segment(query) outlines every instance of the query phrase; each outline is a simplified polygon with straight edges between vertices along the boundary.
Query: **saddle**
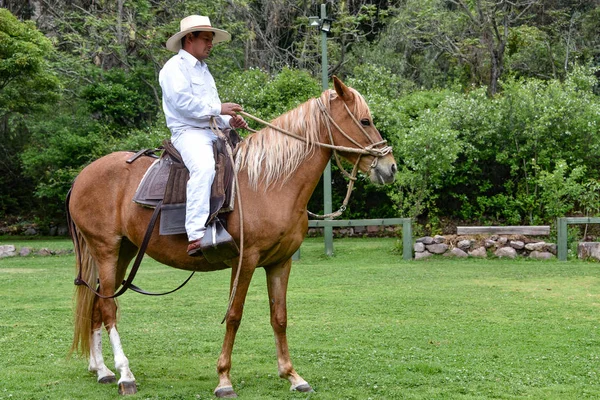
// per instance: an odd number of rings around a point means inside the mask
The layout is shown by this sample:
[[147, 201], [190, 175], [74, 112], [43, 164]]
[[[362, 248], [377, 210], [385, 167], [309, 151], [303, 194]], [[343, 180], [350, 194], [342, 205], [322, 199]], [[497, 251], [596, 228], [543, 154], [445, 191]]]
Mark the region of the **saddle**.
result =
[[[160, 207], [160, 220], [159, 235], [185, 234], [186, 196], [187, 182], [189, 178], [189, 172], [183, 163], [179, 152], [175, 149], [170, 140], [164, 140], [162, 145], [163, 150], [162, 155], [153, 162], [144, 175], [133, 198], [134, 202], [142, 206], [152, 208]], [[210, 262], [218, 262], [233, 258], [240, 253], [236, 243], [226, 229], [225, 219], [220, 217], [221, 214], [233, 211], [235, 195], [234, 174], [234, 166], [231, 162], [229, 152], [242, 140], [234, 130], [226, 130], [224, 137], [219, 137], [213, 146], [215, 161], [215, 177], [211, 188], [210, 205], [210, 214], [206, 224], [207, 230], [201, 245], [203, 256]], [[126, 162], [130, 163], [148, 152], [140, 151]]]

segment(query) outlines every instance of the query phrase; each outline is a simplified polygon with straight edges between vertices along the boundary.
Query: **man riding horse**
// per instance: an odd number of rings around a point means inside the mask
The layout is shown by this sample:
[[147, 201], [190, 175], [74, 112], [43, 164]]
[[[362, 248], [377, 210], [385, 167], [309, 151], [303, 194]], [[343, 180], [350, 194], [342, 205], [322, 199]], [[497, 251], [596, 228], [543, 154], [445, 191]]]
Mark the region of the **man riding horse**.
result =
[[181, 155], [182, 159], [190, 174], [187, 184], [187, 197], [185, 226], [189, 242], [187, 251], [190, 256], [200, 256], [200, 242], [205, 233], [207, 220], [209, 215], [211, 186], [215, 176], [215, 161], [213, 153], [213, 142], [218, 139], [209, 126], [210, 118], [214, 118], [219, 129], [230, 128], [247, 128], [247, 122], [235, 112], [242, 111], [242, 107], [235, 103], [221, 103], [214, 80], [205, 61], [209, 56], [214, 44], [231, 40], [229, 32], [211, 27], [209, 17], [193, 15], [180, 20], [180, 31], [169, 38], [166, 44], [167, 49], [178, 53], [166, 62], [159, 75], [159, 80], [162, 91], [162, 103], [167, 125], [171, 132], [171, 141]]

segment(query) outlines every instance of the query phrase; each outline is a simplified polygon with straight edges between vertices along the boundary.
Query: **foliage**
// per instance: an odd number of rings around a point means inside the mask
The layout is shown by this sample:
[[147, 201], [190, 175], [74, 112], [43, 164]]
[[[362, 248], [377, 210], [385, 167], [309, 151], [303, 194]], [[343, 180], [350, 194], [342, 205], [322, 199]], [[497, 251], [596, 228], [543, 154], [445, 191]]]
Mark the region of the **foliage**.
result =
[[568, 164], [563, 160], [557, 160], [554, 171], [550, 172], [546, 171], [541, 171], [538, 178], [538, 184], [540, 188], [540, 202], [543, 206], [544, 215], [552, 219], [566, 215], [573, 211], [575, 205], [577, 200], [582, 194], [584, 188], [581, 181], [585, 174], [585, 167], [579, 167], [573, 168], [567, 176]]
[[[362, 93], [370, 105], [376, 126], [393, 147], [400, 168], [396, 185], [381, 188], [359, 180], [347, 216], [357, 218], [376, 216], [408, 216], [427, 219], [434, 230], [444, 218], [516, 224], [547, 222], [560, 213], [597, 215], [600, 155], [598, 66], [600, 0], [582, 1], [400, 0], [327, 1], [327, 14], [335, 20], [327, 40], [329, 75], [336, 74]], [[179, 29], [179, 19], [190, 14], [209, 15], [213, 24], [232, 32], [232, 42], [214, 47], [208, 62], [223, 101], [239, 102], [251, 113], [269, 120], [320, 93], [321, 54], [319, 30], [308, 25], [308, 16], [319, 15], [320, 3], [292, 0], [273, 2], [259, 0], [171, 1], [162, 0], [74, 1], [49, 0], [26, 3], [6, 1], [0, 11], [0, 150], [0, 216], [22, 215], [62, 221], [62, 200], [75, 174], [90, 161], [110, 151], [156, 146], [168, 135], [161, 112], [161, 94], [156, 75], [171, 54], [163, 47], [167, 38]], [[334, 207], [342, 201], [347, 183], [333, 165]], [[320, 184], [310, 205], [312, 210], [319, 213], [322, 195]], [[567, 191], [560, 197], [551, 187]]]
[[72, 183], [82, 167], [86, 165], [100, 154], [105, 141], [101, 126], [90, 120], [86, 114], [80, 111], [70, 116], [66, 113], [59, 113], [59, 118], [52, 118], [49, 110], [47, 119], [41, 119], [31, 126], [32, 134], [26, 149], [20, 154], [24, 170], [24, 174], [37, 183], [33, 195], [40, 200], [40, 208], [47, 221], [57, 221], [63, 216], [64, 208], [64, 201]]
[[243, 106], [248, 113], [255, 114], [262, 119], [268, 121], [296, 107], [303, 102], [320, 95], [321, 89], [317, 81], [305, 71], [299, 71], [285, 68], [276, 74], [271, 74], [255, 69], [232, 74], [219, 83], [219, 92], [224, 101], [232, 101], [237, 102]]
[[19, 21], [6, 9], [0, 7], [0, 165], [3, 171], [0, 175], [0, 185], [3, 189], [0, 193], [0, 216], [15, 214], [32, 208], [30, 193], [33, 182], [22, 177], [22, 171], [18, 156], [28, 141], [30, 119], [47, 105], [58, 100], [60, 85], [58, 79], [49, 67], [47, 60], [54, 51], [51, 43], [35, 26], [31, 21], [23, 22]]
[[90, 112], [98, 120], [112, 129], [121, 131], [142, 126], [150, 121], [156, 112], [156, 108], [153, 102], [152, 94], [147, 87], [134, 71], [127, 74], [122, 69], [112, 69], [105, 72], [99, 73], [92, 83], [85, 86], [82, 91], [81, 98], [85, 101]]

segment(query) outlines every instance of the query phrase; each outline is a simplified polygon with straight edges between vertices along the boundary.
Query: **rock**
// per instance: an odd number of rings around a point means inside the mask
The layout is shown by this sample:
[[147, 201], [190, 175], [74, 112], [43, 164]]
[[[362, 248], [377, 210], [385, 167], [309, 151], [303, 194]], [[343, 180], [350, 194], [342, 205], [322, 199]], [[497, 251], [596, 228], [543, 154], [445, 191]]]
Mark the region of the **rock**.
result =
[[444, 243], [445, 241], [445, 237], [440, 235], [435, 235], [433, 239], [436, 244]]
[[524, 242], [520, 241], [510, 241], [509, 243], [510, 247], [511, 247], [517, 250], [523, 249], [525, 246]]
[[16, 256], [16, 249], [14, 245], [4, 245], [0, 246], [0, 258], [5, 257], [9, 257]]
[[339, 237], [346, 237], [351, 236], [353, 235], [353, 231], [351, 227], [347, 228], [340, 228], [335, 231], [336, 236]]
[[32, 250], [31, 248], [27, 247], [22, 247], [19, 252], [19, 255], [22, 256], [27, 256], [31, 254]]
[[423, 237], [416, 240], [416, 242], [422, 243], [426, 245], [429, 245], [434, 243], [434, 239], [432, 237], [426, 236], [427, 237]]
[[486, 239], [484, 243], [485, 248], [490, 248], [496, 246], [496, 242], [490, 239]]
[[431, 244], [425, 246], [427, 250], [428, 251], [435, 254], [441, 254], [445, 253], [448, 249], [448, 245], [447, 245], [443, 243], [434, 243], [436, 244]]
[[501, 247], [494, 253], [497, 257], [502, 258], [504, 257], [513, 259], [515, 258], [517, 254], [515, 249], [511, 247]]
[[543, 242], [529, 243], [525, 245], [525, 249], [531, 251], [544, 251], [546, 246], [546, 243], [542, 241]]
[[554, 243], [546, 243], [546, 250], [554, 255], [557, 255], [557, 245]]
[[380, 232], [380, 227], [378, 226], [367, 226], [367, 233], [372, 235], [376, 234]]
[[497, 241], [497, 243], [498, 243], [502, 246], [506, 245], [508, 241], [509, 240], [505, 237], [499, 237]]
[[468, 257], [468, 254], [464, 251], [457, 247], [455, 247], [449, 252], [444, 255], [459, 257], [460, 258], [464, 258]]
[[414, 244], [414, 251], [418, 253], [425, 251], [425, 245], [422, 243], [420, 242], [418, 242]]
[[73, 252], [73, 250], [71, 249], [63, 249], [61, 250], [60, 250], [53, 252], [53, 255], [61, 255], [72, 254]]
[[529, 257], [535, 259], [546, 260], [554, 258], [554, 256], [552, 253], [548, 252], [543, 252], [535, 250], [530, 253]]
[[37, 232], [34, 228], [30, 227], [25, 230], [24, 235], [31, 236], [33, 236], [37, 234]]
[[354, 230], [355, 234], [362, 234], [366, 232], [366, 228], [363, 226], [357, 226], [353, 228], [355, 229]]
[[487, 256], [487, 252], [485, 247], [483, 246], [482, 246], [468, 252], [468, 255], [475, 257], [486, 258]]
[[586, 259], [591, 258], [595, 259], [600, 260], [600, 242], [579, 242], [577, 250], [579, 260], [580, 259]]
[[[68, 227], [66, 226], [59, 226], [57, 230], [57, 235], [60, 236], [67, 236], [69, 232]], [[356, 231], [356, 228], [355, 229]]]
[[48, 256], [52, 255], [52, 251], [47, 248], [42, 248], [35, 254], [42, 256]]
[[426, 258], [432, 256], [432, 253], [428, 252], [429, 251], [425, 251], [423, 252], [415, 253], [415, 260]]
[[58, 228], [55, 226], [51, 226], [49, 229], [49, 236], [56, 236], [58, 231]]
[[462, 240], [457, 243], [457, 247], [462, 250], [465, 251], [469, 249], [471, 245], [471, 241], [469, 240]]

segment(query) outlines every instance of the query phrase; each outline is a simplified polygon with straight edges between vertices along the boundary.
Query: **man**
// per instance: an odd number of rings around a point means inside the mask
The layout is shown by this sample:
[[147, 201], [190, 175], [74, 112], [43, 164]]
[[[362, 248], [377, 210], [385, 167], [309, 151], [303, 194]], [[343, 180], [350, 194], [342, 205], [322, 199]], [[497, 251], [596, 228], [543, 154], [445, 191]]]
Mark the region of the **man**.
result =
[[200, 255], [200, 240], [204, 235], [209, 214], [211, 186], [215, 175], [215, 162], [213, 152], [213, 143], [217, 138], [210, 129], [209, 120], [214, 117], [219, 128], [247, 128], [247, 122], [235, 112], [242, 111], [242, 107], [234, 103], [221, 103], [214, 80], [204, 60], [208, 57], [214, 44], [230, 40], [231, 36], [228, 32], [212, 27], [209, 18], [205, 16], [192, 15], [181, 20], [180, 31], [167, 40], [166, 48], [178, 53], [166, 62], [159, 75], [159, 80], [162, 90], [162, 103], [167, 125], [171, 132], [171, 141], [180, 154], [190, 174], [186, 192], [187, 198], [185, 226], [189, 242], [187, 251], [190, 256]]

